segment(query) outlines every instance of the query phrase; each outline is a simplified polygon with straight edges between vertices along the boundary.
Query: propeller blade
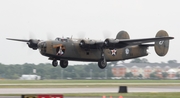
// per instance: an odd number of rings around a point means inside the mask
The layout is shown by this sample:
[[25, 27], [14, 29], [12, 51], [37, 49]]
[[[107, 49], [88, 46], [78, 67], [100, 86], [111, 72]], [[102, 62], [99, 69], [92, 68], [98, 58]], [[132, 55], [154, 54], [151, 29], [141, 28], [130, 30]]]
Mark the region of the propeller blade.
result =
[[47, 34], [46, 35], [48, 40], [53, 40], [55, 38], [53, 34], [51, 32], [47, 32]]
[[29, 42], [29, 40], [18, 39], [6, 38], [8, 40], [18, 41], [25, 42]]
[[81, 31], [82, 32], [78, 32], [77, 37], [77, 38], [84, 39], [86, 34], [85, 32]]
[[112, 37], [110, 36], [113, 34], [109, 31], [107, 30], [105, 30], [102, 32], [103, 34], [104, 39]]

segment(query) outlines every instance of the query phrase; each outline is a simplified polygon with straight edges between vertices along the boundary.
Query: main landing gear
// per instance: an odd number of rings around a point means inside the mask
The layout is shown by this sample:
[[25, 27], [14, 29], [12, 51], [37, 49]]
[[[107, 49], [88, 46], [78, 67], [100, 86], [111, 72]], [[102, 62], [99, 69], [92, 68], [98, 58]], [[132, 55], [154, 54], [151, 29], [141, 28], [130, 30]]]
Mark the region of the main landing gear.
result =
[[52, 64], [55, 68], [58, 64], [58, 61], [57, 60], [53, 60], [52, 63]]
[[104, 69], [107, 65], [107, 63], [105, 59], [102, 59], [98, 61], [98, 64], [99, 68]]
[[104, 52], [102, 50], [101, 57], [101, 58], [98, 62], [98, 64], [99, 68], [104, 69], [107, 65], [106, 58], [105, 60]]
[[[62, 68], [66, 68], [68, 65], [68, 60], [60, 60], [60, 65]], [[52, 63], [52, 64], [55, 68], [58, 64], [58, 61], [57, 60], [53, 60]]]

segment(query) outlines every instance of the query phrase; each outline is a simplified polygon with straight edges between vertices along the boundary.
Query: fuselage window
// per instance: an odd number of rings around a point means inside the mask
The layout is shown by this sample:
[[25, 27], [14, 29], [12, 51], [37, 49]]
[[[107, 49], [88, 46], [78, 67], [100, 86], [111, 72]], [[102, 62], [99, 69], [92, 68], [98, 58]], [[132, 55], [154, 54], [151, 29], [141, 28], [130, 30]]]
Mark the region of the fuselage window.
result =
[[65, 39], [61, 39], [62, 42], [67, 42], [69, 40]]

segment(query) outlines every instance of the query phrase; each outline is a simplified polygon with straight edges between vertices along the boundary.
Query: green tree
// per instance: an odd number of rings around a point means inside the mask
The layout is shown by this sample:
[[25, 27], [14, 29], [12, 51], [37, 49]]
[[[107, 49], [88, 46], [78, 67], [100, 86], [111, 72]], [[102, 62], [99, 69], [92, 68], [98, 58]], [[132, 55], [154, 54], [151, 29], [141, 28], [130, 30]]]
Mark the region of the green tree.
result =
[[140, 58], [136, 58], [134, 59], [129, 63], [141, 63], [141, 59]]
[[130, 63], [149, 63], [149, 61], [145, 58], [139, 59], [141, 58], [137, 58], [133, 59]]
[[126, 72], [125, 75], [125, 77], [133, 77], [133, 74], [130, 72]]
[[180, 78], [180, 73], [176, 73], [176, 76], [179, 80]]
[[154, 72], [150, 74], [150, 78], [152, 79], [156, 79], [157, 78], [156, 73], [157, 72]]
[[149, 63], [148, 59], [144, 58], [142, 58], [141, 61], [143, 63]]
[[142, 74], [139, 74], [138, 78], [139, 76], [139, 79], [141, 79], [143, 78]]
[[167, 72], [162, 72], [162, 76], [164, 79], [167, 78], [168, 74]]
[[169, 60], [168, 63], [170, 64], [177, 63], [177, 60]]

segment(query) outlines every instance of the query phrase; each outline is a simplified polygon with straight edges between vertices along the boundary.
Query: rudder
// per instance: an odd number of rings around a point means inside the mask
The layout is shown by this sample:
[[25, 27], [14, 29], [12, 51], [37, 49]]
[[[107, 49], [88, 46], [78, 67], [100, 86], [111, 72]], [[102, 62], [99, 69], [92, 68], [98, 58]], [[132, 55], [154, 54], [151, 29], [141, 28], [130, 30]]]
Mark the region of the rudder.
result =
[[[155, 46], [154, 46], [156, 54], [160, 56], [165, 56], [167, 53], [169, 49], [169, 40], [160, 40], [162, 41], [157, 41], [155, 42]], [[166, 31], [162, 30], [161, 30], [157, 32], [156, 37], [169, 37], [168, 33]]]
[[130, 39], [129, 34], [125, 31], [122, 31], [118, 32], [118, 33], [116, 37], [116, 39]]

